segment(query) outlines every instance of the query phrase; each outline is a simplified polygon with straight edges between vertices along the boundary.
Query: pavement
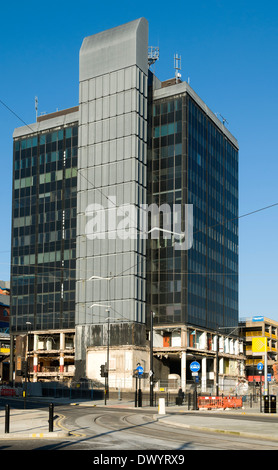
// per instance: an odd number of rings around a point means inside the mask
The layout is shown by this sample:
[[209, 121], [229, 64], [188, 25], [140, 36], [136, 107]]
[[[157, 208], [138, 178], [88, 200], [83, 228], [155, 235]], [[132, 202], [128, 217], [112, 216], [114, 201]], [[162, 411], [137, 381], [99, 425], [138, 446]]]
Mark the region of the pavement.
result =
[[[238, 409], [214, 410], [197, 410], [193, 411], [187, 409], [187, 405], [163, 407], [154, 407], [144, 406], [141, 408], [134, 408], [134, 402], [125, 402], [109, 399], [105, 408], [113, 408], [130, 410], [153, 411], [153, 416], [163, 427], [166, 425], [177, 426], [183, 428], [211, 432], [278, 441], [278, 415], [275, 413], [268, 413], [260, 412], [259, 404], [253, 404], [253, 407], [248, 406]], [[70, 433], [63, 424], [63, 416], [55, 412], [55, 405], [62, 404], [72, 406], [104, 407], [103, 399], [98, 401], [57, 399], [50, 400], [54, 405], [54, 418], [53, 431], [49, 432], [49, 412], [48, 408], [28, 409], [17, 409], [10, 406], [9, 432], [5, 432], [6, 428], [5, 423], [5, 407], [0, 408], [0, 439], [18, 439], [61, 438], [70, 437]], [[47, 402], [51, 402], [48, 397]], [[42, 398], [36, 399], [42, 401]]]

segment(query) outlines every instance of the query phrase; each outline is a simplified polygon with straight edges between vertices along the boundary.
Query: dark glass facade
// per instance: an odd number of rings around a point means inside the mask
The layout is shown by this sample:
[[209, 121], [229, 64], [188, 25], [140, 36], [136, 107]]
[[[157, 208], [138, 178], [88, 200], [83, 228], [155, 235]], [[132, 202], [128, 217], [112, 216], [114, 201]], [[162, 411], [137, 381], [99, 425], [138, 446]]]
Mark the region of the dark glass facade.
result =
[[149, 141], [148, 166], [148, 204], [155, 203], [160, 206], [164, 203], [173, 204], [193, 204], [193, 246], [189, 251], [175, 250], [171, 239], [165, 240], [162, 235], [160, 240], [150, 240], [148, 252], [148, 270], [147, 297], [149, 309], [155, 311], [155, 323], [161, 324], [185, 323], [207, 328], [237, 325], [238, 317], [238, 150], [221, 130], [187, 93], [154, 101], [150, 106], [149, 114], [153, 124], [148, 128], [153, 132]]
[[[193, 247], [189, 250], [177, 250], [173, 245], [173, 238], [148, 240], [147, 261], [147, 309], [155, 311], [155, 324], [187, 324], [214, 329], [220, 326], [236, 326], [238, 319], [238, 150], [221, 129], [198, 105], [187, 92], [149, 102], [148, 127], [148, 204], [154, 203], [160, 207], [164, 204], [193, 205]], [[11, 288], [11, 332], [27, 331], [26, 322], [30, 322], [33, 330], [64, 329], [75, 327], [75, 289], [77, 177], [78, 126], [77, 122], [67, 126], [22, 136], [14, 140], [13, 206]]]
[[11, 319], [11, 332], [27, 331], [26, 322], [30, 322], [32, 330], [75, 328], [75, 285], [76, 229], [77, 150], [78, 146], [78, 122], [67, 127], [48, 130], [49, 131], [27, 135], [14, 139], [13, 195], [11, 281], [12, 306]]

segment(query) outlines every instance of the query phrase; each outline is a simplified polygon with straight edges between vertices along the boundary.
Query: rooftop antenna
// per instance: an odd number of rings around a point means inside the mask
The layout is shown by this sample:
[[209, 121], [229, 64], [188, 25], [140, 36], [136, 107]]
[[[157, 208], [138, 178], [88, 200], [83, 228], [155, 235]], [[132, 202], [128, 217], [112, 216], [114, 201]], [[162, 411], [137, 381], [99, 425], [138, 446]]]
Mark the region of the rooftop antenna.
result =
[[181, 56], [178, 56], [178, 54], [175, 54], [174, 57], [174, 66], [175, 72], [176, 84], [181, 78], [181, 72], [180, 74], [181, 68]]
[[214, 114], [218, 117], [218, 115], [221, 117], [223, 125], [228, 124], [229, 124], [226, 118], [224, 118], [221, 114], [217, 112], [217, 113]]
[[150, 66], [154, 64], [159, 58], [159, 47], [149, 46], [148, 49], [148, 65], [150, 69]]
[[36, 95], [35, 100], [35, 105], [36, 115], [36, 119], [37, 121], [38, 113], [38, 99]]

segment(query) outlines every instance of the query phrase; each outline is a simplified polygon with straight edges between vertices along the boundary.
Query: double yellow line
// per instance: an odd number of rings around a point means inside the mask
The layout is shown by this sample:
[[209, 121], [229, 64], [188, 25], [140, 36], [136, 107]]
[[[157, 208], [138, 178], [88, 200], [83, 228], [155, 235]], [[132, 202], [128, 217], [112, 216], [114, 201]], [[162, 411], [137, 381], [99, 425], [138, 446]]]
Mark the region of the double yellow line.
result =
[[72, 431], [71, 431], [65, 427], [62, 423], [63, 420], [67, 417], [59, 413], [59, 417], [56, 423], [55, 423], [57, 427], [59, 427], [64, 430], [68, 432], [70, 436], [81, 437], [86, 437], [86, 434], [79, 433]]

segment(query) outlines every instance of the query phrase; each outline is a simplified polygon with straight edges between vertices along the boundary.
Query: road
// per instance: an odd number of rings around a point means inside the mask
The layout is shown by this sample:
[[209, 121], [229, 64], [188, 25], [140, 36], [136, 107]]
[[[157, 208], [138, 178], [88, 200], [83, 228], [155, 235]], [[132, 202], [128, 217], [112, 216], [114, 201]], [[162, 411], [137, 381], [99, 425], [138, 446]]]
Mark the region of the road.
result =
[[108, 452], [113, 451], [123, 456], [125, 450], [136, 454], [149, 451], [166, 452], [175, 455], [182, 455], [185, 450], [278, 450], [278, 442], [273, 442], [230, 435], [220, 435], [212, 433], [166, 425], [161, 421], [157, 422], [153, 411], [141, 409], [132, 410], [122, 409], [115, 409], [107, 407], [91, 407], [62, 405], [55, 407], [55, 412], [64, 416], [60, 423], [62, 427], [70, 431], [70, 437], [57, 440], [51, 438], [36, 440], [32, 439], [21, 441], [0, 442], [0, 450], [14, 450], [18, 449], [33, 450], [72, 450], [102, 452]]

